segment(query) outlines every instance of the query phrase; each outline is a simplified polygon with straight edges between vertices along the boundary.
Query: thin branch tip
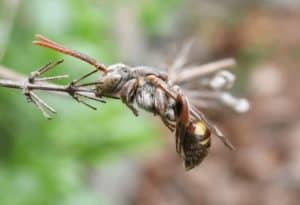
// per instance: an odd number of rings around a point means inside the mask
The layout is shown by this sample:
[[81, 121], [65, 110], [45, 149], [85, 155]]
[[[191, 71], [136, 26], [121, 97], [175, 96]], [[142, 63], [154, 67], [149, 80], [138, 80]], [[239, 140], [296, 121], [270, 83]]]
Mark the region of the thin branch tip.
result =
[[[0, 87], [5, 87], [10, 88], [19, 89], [23, 90], [23, 94], [26, 98], [28, 103], [33, 103], [41, 112], [46, 119], [52, 119], [51, 114], [57, 114], [56, 110], [49, 105], [44, 100], [33, 92], [37, 90], [48, 92], [66, 94], [70, 96], [79, 103], [83, 104], [88, 107], [94, 110], [97, 110], [97, 108], [85, 101], [90, 100], [102, 103], [106, 102], [102, 99], [95, 96], [95, 89], [83, 87], [83, 86], [72, 83], [73, 82], [78, 82], [95, 73], [97, 70], [90, 72], [77, 80], [72, 80], [69, 84], [65, 85], [61, 85], [49, 83], [48, 80], [53, 80], [60, 79], [68, 77], [68, 75], [61, 75], [46, 77], [39, 77], [63, 62], [63, 59], [58, 61], [54, 62], [47, 63], [47, 64], [30, 73], [28, 77], [22, 76], [22, 78], [12, 78], [12, 80], [4, 79], [0, 79]], [[95, 86], [99, 83], [96, 82], [92, 82], [85, 85]], [[80, 98], [85, 98], [85, 100]]]

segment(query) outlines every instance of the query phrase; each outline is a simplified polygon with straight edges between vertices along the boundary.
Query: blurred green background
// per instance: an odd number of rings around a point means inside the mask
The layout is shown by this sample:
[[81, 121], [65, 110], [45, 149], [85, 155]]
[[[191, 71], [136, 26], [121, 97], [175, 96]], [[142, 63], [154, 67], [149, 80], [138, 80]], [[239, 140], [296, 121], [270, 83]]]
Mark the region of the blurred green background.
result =
[[226, 57], [235, 57], [239, 64], [234, 71], [237, 77], [235, 94], [249, 98], [253, 109], [243, 116], [232, 115], [228, 112], [208, 113], [238, 148], [235, 152], [230, 152], [217, 140], [213, 140], [211, 152], [200, 166], [189, 172], [185, 172], [175, 151], [173, 137], [157, 118], [143, 112], [137, 119], [121, 102], [110, 100], [105, 104], [98, 104], [98, 111], [93, 111], [67, 98], [40, 93], [40, 95], [59, 112], [51, 121], [46, 120], [32, 104], [28, 104], [21, 92], [0, 88], [0, 205], [34, 205], [47, 204], [66, 205], [131, 204], [222, 205], [260, 204], [265, 205], [300, 204], [300, 156], [299, 151], [300, 137], [300, 94], [296, 91], [299, 86], [300, 46], [300, 4], [298, 0], [253, 1], [249, 0], [139, 0], [119, 1], [85, 0], [0, 0], [0, 65], [21, 73], [27, 74], [50, 61], [65, 59], [64, 63], [53, 70], [53, 74], [69, 74], [71, 79], [77, 78], [93, 68], [77, 60], [31, 44], [35, 34], [39, 33], [62, 44], [88, 54], [106, 65], [122, 62], [131, 65], [146, 65], [160, 67], [171, 62], [185, 40], [194, 38], [195, 42], [190, 55], [190, 63], [204, 63]]
[[[0, 89], [0, 102], [0, 205], [27, 204], [101, 204], [105, 202], [105, 197], [93, 192], [85, 180], [89, 172], [89, 167], [104, 165], [120, 157], [142, 156], [155, 151], [160, 143], [160, 135], [156, 126], [143, 116], [136, 118], [122, 103], [111, 100], [107, 103], [98, 106], [98, 111], [93, 111], [68, 99], [60, 97], [41, 95], [57, 109], [58, 114], [50, 121], [45, 120], [37, 109], [26, 102], [20, 91]], [[68, 46], [87, 53], [106, 64], [116, 63], [121, 60], [118, 51], [118, 46], [113, 37], [115, 18], [119, 6], [126, 3], [119, 2], [85, 1], [38, 0], [18, 1], [9, 1], [1, 0], [0, 4], [1, 64], [21, 73], [27, 74], [48, 62], [64, 58], [66, 62], [54, 71], [63, 74], [70, 74], [72, 79], [81, 75], [92, 69], [87, 65], [73, 59], [48, 50], [34, 46], [30, 43], [37, 32], [50, 38], [58, 40]], [[149, 35], [159, 32], [161, 21], [173, 7], [177, 1], [162, 1], [143, 2], [135, 1], [135, 5], [138, 10], [138, 21]]]

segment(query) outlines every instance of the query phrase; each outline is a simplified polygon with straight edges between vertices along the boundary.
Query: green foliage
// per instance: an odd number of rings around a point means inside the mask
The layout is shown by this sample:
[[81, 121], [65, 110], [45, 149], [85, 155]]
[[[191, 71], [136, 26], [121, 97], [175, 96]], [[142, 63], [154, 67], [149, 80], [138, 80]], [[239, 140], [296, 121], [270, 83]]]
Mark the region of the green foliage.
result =
[[144, 28], [147, 32], [148, 34], [153, 35], [160, 35], [169, 30], [170, 22], [176, 11], [175, 8], [179, 5], [179, 1], [177, 0], [167, 0], [163, 1], [155, 0], [146, 0], [142, 5], [140, 11], [140, 16], [141, 22]]
[[[42, 96], [57, 109], [58, 115], [48, 122], [33, 105], [27, 103], [20, 91], [0, 89], [0, 205], [37, 204], [106, 204], [105, 197], [92, 192], [85, 183], [84, 179], [87, 167], [100, 164], [104, 166], [112, 160], [121, 156], [145, 152], [159, 145], [159, 133], [150, 122], [142, 117], [137, 118], [120, 102], [110, 101], [106, 104], [98, 104], [98, 111], [91, 111], [81, 105], [62, 97], [48, 96]], [[118, 61], [114, 43], [111, 34], [113, 14], [108, 5], [103, 7], [94, 5], [92, 1], [65, 1], [55, 0], [51, 1], [29, 0], [23, 2], [16, 17], [7, 50], [1, 64], [13, 68], [18, 72], [27, 73], [48, 62], [64, 58], [66, 62], [53, 72], [71, 74], [72, 78], [88, 72], [89, 66], [73, 59], [48, 50], [30, 45], [35, 33], [40, 33], [91, 55], [107, 64]], [[171, 11], [175, 1], [165, 1], [141, 2], [139, 6], [141, 19], [147, 33], [157, 32], [161, 27], [159, 19]]]

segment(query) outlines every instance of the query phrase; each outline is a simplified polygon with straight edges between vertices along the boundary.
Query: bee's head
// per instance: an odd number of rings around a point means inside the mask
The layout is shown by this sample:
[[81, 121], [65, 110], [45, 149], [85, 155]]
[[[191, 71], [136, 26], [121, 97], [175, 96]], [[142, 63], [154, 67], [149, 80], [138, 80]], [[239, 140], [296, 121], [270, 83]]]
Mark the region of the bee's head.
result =
[[111, 66], [109, 66], [107, 71], [104, 75], [100, 77], [99, 81], [99, 85], [97, 85], [97, 92], [96, 92], [98, 96], [101, 96], [105, 94], [112, 94], [112, 95], [118, 92], [123, 85], [129, 80], [130, 76], [130, 67], [127, 66], [123, 64], [115, 64]]

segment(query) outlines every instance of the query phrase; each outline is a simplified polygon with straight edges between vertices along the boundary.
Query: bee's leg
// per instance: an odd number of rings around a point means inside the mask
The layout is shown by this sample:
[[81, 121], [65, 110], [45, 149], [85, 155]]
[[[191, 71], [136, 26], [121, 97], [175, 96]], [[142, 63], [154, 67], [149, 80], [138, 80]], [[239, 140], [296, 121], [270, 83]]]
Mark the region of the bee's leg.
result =
[[163, 90], [159, 88], [158, 87], [155, 91], [154, 102], [154, 106], [155, 112], [159, 114], [162, 120], [166, 127], [168, 127], [171, 132], [173, 132], [175, 127], [174, 125], [169, 122], [165, 115], [166, 111], [167, 111], [167, 107], [168, 99]]
[[171, 123], [162, 116], [161, 117], [162, 121], [167, 128], [172, 132], [174, 131], [176, 127], [175, 124]]
[[135, 116], [138, 116], [138, 110], [133, 106], [133, 102], [134, 96], [135, 95], [138, 84], [138, 81], [135, 79], [131, 79], [133, 80], [129, 80], [123, 87], [120, 92], [120, 96], [123, 103], [127, 105], [129, 109], [133, 112]]
[[175, 99], [176, 103], [175, 108], [177, 113], [175, 114], [179, 116], [179, 119], [177, 120], [181, 121], [182, 124], [188, 123], [189, 119], [189, 104], [187, 99], [182, 93], [179, 87], [175, 87], [176, 94], [173, 93], [173, 91], [171, 91], [167, 84], [159, 78], [153, 75], [149, 75], [146, 79], [147, 80], [157, 87], [161, 88], [168, 96], [174, 99]]
[[166, 106], [167, 102], [168, 104], [168, 99], [165, 94], [163, 90], [159, 88], [156, 88], [155, 91], [154, 101], [154, 105], [155, 111], [161, 115], [162, 117], [166, 111], [167, 104]]
[[175, 125], [171, 123], [167, 120], [165, 115], [167, 111], [166, 101], [168, 103], [168, 96], [172, 98], [176, 98], [176, 95], [172, 93], [171, 92], [167, 87], [167, 85], [165, 81], [154, 75], [150, 75], [146, 77], [146, 81], [150, 82], [151, 83], [155, 86], [157, 87], [155, 94], [155, 109], [157, 113], [159, 113], [160, 116], [164, 124], [169, 128], [172, 133], [176, 127]]

